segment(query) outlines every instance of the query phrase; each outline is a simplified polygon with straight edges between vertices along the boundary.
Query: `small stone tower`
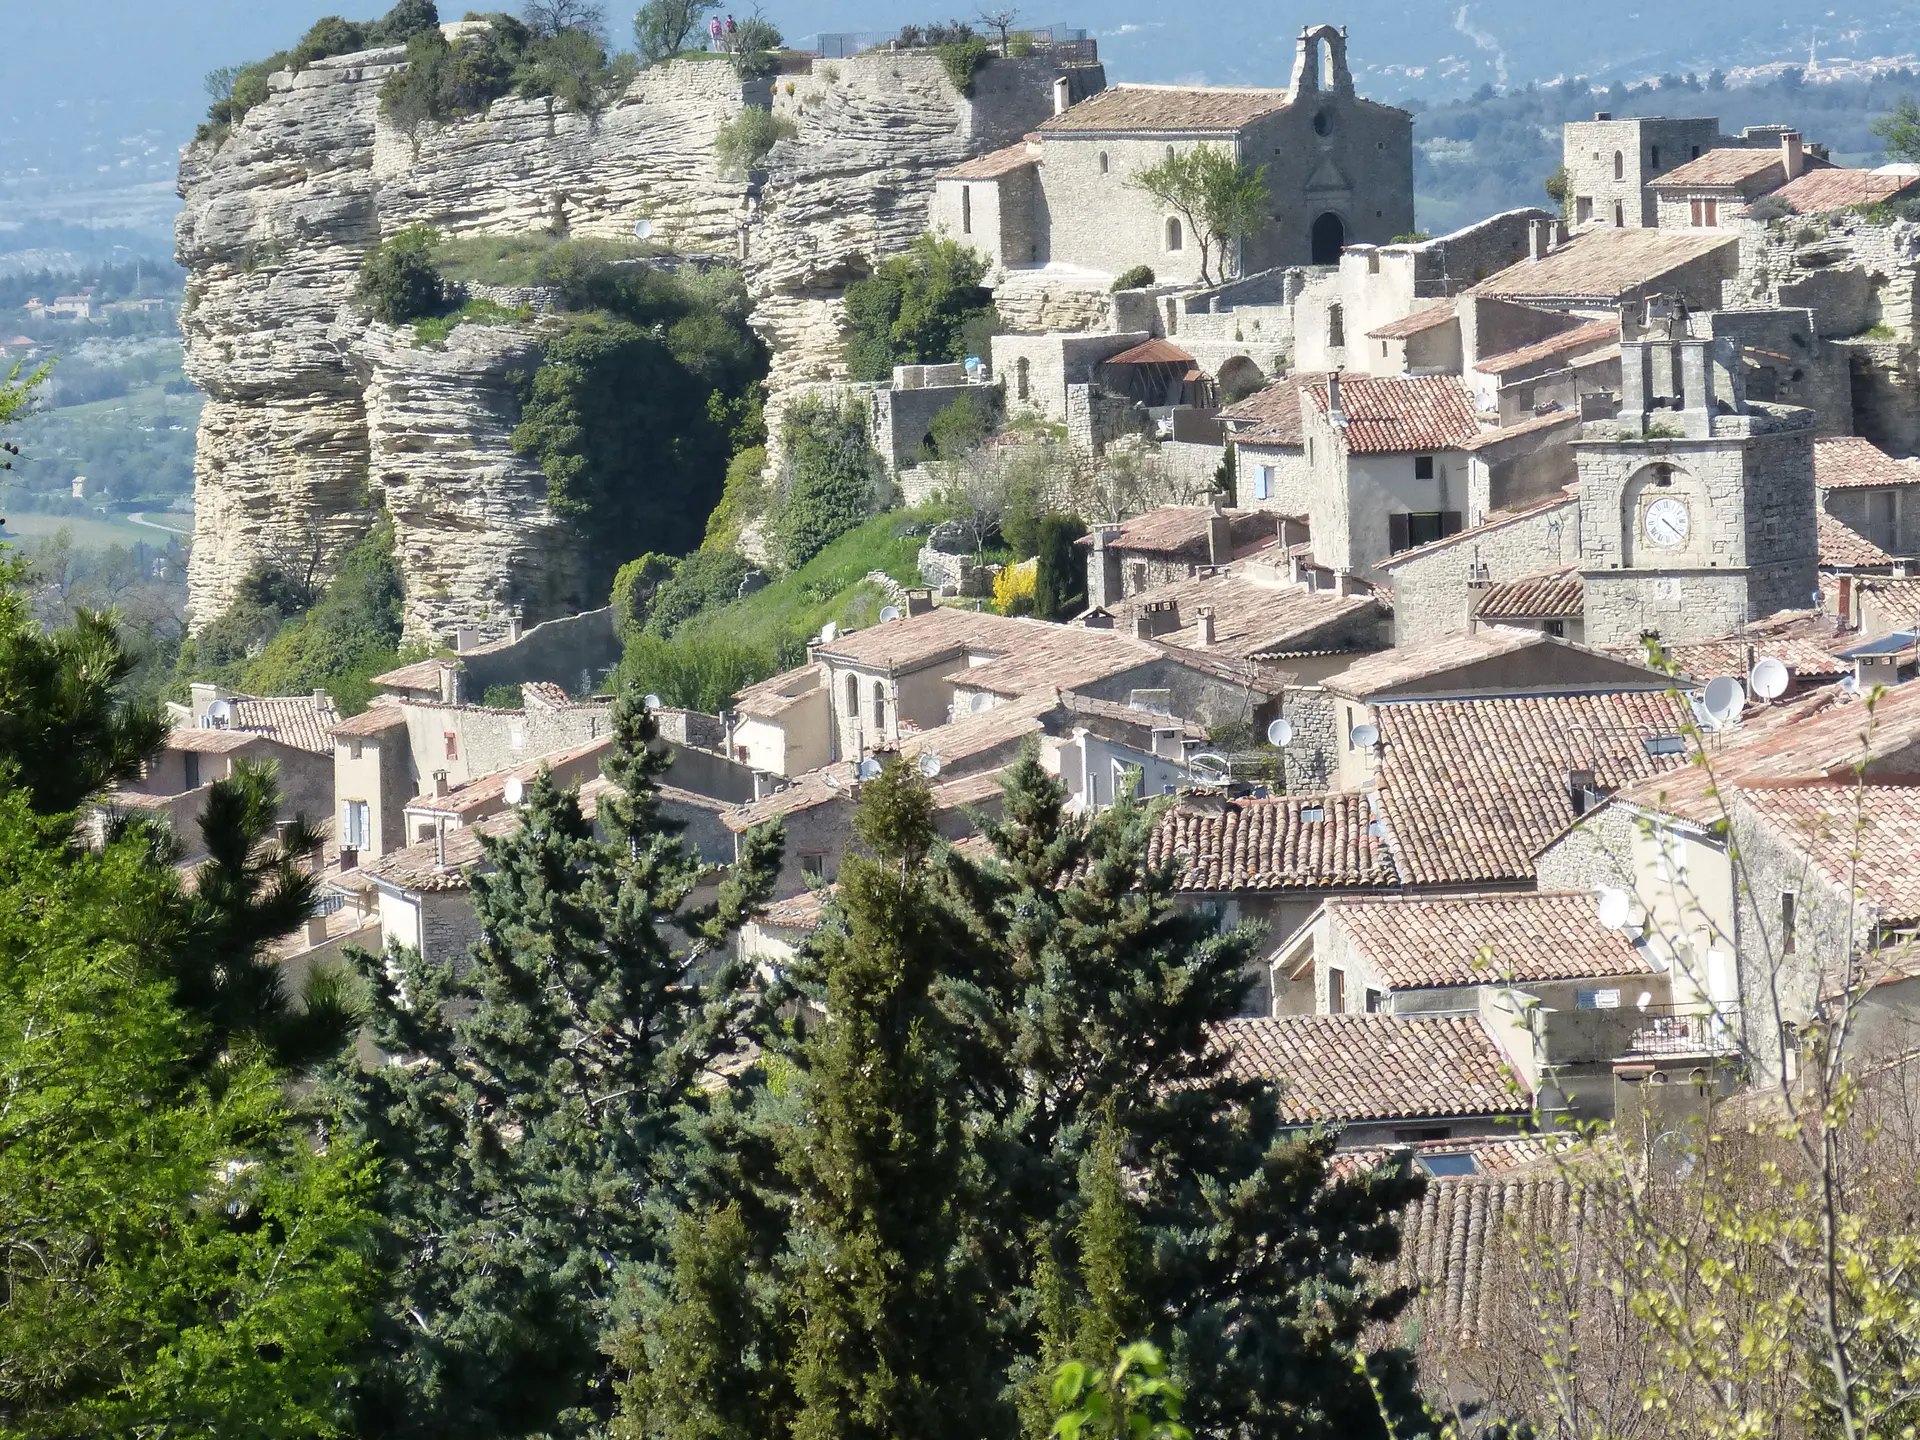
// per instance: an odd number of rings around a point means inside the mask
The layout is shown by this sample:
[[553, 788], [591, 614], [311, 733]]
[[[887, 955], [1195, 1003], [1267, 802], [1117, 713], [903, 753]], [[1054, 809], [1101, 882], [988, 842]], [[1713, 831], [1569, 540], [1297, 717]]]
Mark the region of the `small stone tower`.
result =
[[1633, 315], [1623, 315], [1621, 411], [1614, 420], [1589, 422], [1575, 445], [1580, 486], [1581, 549], [1587, 643], [1629, 646], [1648, 634], [1670, 644], [1727, 636], [1749, 622], [1784, 609], [1807, 608], [1817, 587], [1816, 497], [1813, 478], [1814, 412], [1802, 408], [1746, 402], [1739, 344], [1691, 337], [1684, 314], [1664, 315], [1653, 301], [1655, 316], [1643, 331]]

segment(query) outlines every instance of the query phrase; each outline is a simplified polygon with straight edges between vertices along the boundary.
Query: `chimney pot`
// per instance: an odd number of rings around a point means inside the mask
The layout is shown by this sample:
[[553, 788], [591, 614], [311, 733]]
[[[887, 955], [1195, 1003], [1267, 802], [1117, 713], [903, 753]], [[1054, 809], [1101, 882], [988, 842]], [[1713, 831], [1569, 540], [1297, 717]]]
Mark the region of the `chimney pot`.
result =
[[1224, 566], [1232, 561], [1232, 519], [1222, 512], [1217, 498], [1208, 519], [1208, 562], [1215, 566]]
[[1203, 648], [1212, 646], [1215, 642], [1215, 617], [1213, 607], [1203, 606], [1198, 609], [1197, 625], [1198, 643]]
[[522, 621], [518, 618], [509, 618], [507, 636], [509, 642], [517, 642], [522, 638], [523, 632]]
[[450, 792], [449, 778], [447, 770], [441, 769], [433, 772], [434, 792], [435, 797], [446, 797]]
[[1328, 419], [1336, 428], [1344, 428], [1348, 421], [1342, 405], [1341, 371], [1337, 369], [1328, 376], [1327, 388], [1328, 402]]
[[1786, 179], [1790, 181], [1799, 177], [1804, 168], [1804, 150], [1802, 137], [1800, 132], [1789, 130], [1781, 133], [1782, 159]]

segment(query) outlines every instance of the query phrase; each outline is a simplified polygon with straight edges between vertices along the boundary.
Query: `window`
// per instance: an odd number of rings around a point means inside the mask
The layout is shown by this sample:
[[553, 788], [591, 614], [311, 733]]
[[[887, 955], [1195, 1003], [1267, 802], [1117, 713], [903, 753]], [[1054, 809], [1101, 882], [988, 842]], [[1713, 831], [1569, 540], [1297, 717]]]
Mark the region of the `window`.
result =
[[1575, 222], [1579, 225], [1591, 223], [1593, 216], [1593, 201], [1591, 196], [1578, 196], [1575, 200]]
[[1431, 480], [1435, 478], [1435, 457], [1431, 455], [1416, 455], [1414, 459], [1414, 477], [1419, 480]]
[[1381, 358], [1387, 358], [1388, 354], [1388, 342], [1383, 339], [1380, 343], [1380, 350]]
[[1418, 1156], [1418, 1168], [1429, 1176], [1436, 1178], [1451, 1178], [1470, 1177], [1481, 1173], [1476, 1157], [1470, 1152], [1450, 1152]]
[[1255, 471], [1255, 499], [1271, 499], [1272, 491], [1273, 469], [1267, 465], [1258, 465]]
[[1624, 179], [1624, 159], [1623, 152], [1616, 151], [1613, 159], [1614, 179], [1618, 181]]
[[1098, 157], [1099, 171], [1103, 175], [1109, 173], [1109, 155], [1105, 152], [1100, 152]]
[[1127, 593], [1131, 594], [1136, 593], [1147, 588], [1147, 566], [1145, 561], [1134, 561], [1129, 563], [1129, 584]]
[[1616, 200], [1613, 205], [1613, 227], [1618, 228], [1624, 228], [1624, 207], [1622, 202]]
[[445, 758], [449, 760], [458, 760], [458, 738], [455, 732], [448, 731], [443, 733], [445, 753]]
[[1166, 159], [1171, 160], [1175, 159], [1175, 147], [1169, 144], [1166, 148]]
[[962, 234], [972, 234], [971, 195], [971, 187], [963, 184], [961, 194], [961, 204]]
[[1550, 619], [1542, 622], [1542, 633], [1558, 638], [1565, 638], [1566, 629], [1564, 620]]
[[1780, 897], [1781, 953], [1784, 957], [1796, 954], [1797, 894], [1792, 891], [1782, 891]]
[[1868, 538], [1882, 549], [1891, 552], [1898, 550], [1898, 492], [1893, 489], [1870, 491], [1866, 494], [1868, 517]]
[[349, 758], [353, 760], [359, 760], [363, 758], [364, 748], [364, 742], [359, 738], [352, 738], [348, 743]]
[[1016, 361], [1016, 383], [1017, 397], [1021, 400], [1029, 400], [1031, 395], [1030, 380], [1030, 362], [1028, 358], [1023, 356]]
[[886, 691], [882, 682], [876, 681], [873, 688], [873, 724], [876, 737], [884, 734], [886, 729]]
[[1452, 1139], [1451, 1128], [1446, 1126], [1415, 1127], [1397, 1128], [1393, 1131], [1395, 1144], [1415, 1144], [1445, 1141]]
[[1339, 348], [1344, 346], [1344, 309], [1342, 304], [1330, 304], [1327, 311], [1327, 344], [1329, 348]]
[[1345, 709], [1345, 733], [1347, 737], [1347, 749], [1350, 752], [1356, 749], [1352, 736], [1353, 732], [1356, 727], [1355, 713], [1352, 707], [1348, 705]]
[[1180, 220], [1176, 217], [1170, 217], [1166, 220], [1165, 231], [1165, 247], [1168, 252], [1180, 252], [1183, 248], [1183, 233]]
[[1650, 758], [1684, 754], [1686, 750], [1686, 742], [1683, 736], [1676, 735], [1648, 736], [1643, 739], [1643, 748]]
[[802, 853], [799, 858], [801, 874], [811, 880], [825, 881], [827, 856], [824, 852]]
[[1699, 145], [1692, 145], [1690, 158], [1694, 159], [1698, 159], [1701, 153], [1701, 149]]
[[1660, 168], [1660, 153], [1659, 148], [1656, 144], [1655, 146], [1650, 147], [1650, 168], [1656, 170]]
[[200, 775], [200, 757], [197, 753], [189, 751], [182, 754], [184, 789], [189, 791], [199, 788], [201, 782]]
[[1717, 228], [1717, 200], [1711, 199], [1693, 198], [1690, 202], [1690, 213], [1691, 223], [1694, 228]]
[[1324, 806], [1315, 805], [1302, 807], [1299, 813], [1301, 823], [1323, 823], [1325, 819], [1325, 811]]
[[1365, 1012], [1371, 1014], [1384, 1013], [1385, 1007], [1385, 996], [1383, 992], [1369, 986], [1364, 992], [1364, 1006]]
[[1337, 968], [1330, 968], [1327, 973], [1328, 1013], [1344, 1013], [1346, 1009], [1345, 982], [1344, 972]]
[[857, 724], [859, 707], [858, 681], [856, 676], [849, 674], [846, 679], [845, 690], [845, 710], [847, 721], [851, 724]]
[[1621, 993], [1617, 987], [1609, 989], [1581, 989], [1576, 991], [1576, 1009], [1584, 1010], [1613, 1009], [1620, 1009]]
[[368, 802], [360, 800], [348, 800], [344, 803], [341, 844], [346, 848], [361, 851], [371, 849], [369, 809]]
[[1367, 257], [1369, 274], [1380, 274], [1380, 258], [1377, 251], [1370, 251]]
[[1462, 512], [1447, 511], [1443, 512], [1417, 512], [1392, 514], [1388, 516], [1390, 554], [1428, 544], [1459, 532], [1462, 527]]

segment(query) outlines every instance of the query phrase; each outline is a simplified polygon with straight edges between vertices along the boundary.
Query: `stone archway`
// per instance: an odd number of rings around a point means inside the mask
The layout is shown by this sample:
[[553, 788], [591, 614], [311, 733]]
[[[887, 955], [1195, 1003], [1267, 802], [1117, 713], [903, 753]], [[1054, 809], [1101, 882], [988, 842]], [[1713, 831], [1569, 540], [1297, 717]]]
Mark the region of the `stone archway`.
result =
[[1243, 355], [1236, 355], [1229, 358], [1220, 365], [1217, 375], [1219, 397], [1222, 404], [1232, 404], [1264, 387], [1268, 379], [1252, 359]]
[[1314, 221], [1311, 230], [1311, 265], [1338, 265], [1345, 238], [1344, 223], [1338, 214], [1330, 211], [1322, 214]]

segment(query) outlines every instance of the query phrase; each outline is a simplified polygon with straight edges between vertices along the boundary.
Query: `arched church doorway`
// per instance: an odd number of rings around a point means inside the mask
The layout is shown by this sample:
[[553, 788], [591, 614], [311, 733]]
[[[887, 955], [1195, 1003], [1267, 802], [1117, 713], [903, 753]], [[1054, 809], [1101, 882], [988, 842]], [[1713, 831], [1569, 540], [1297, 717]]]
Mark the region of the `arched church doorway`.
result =
[[1314, 221], [1311, 230], [1311, 263], [1315, 265], [1333, 265], [1338, 263], [1344, 243], [1344, 226], [1339, 216], [1332, 212], [1325, 212]]

